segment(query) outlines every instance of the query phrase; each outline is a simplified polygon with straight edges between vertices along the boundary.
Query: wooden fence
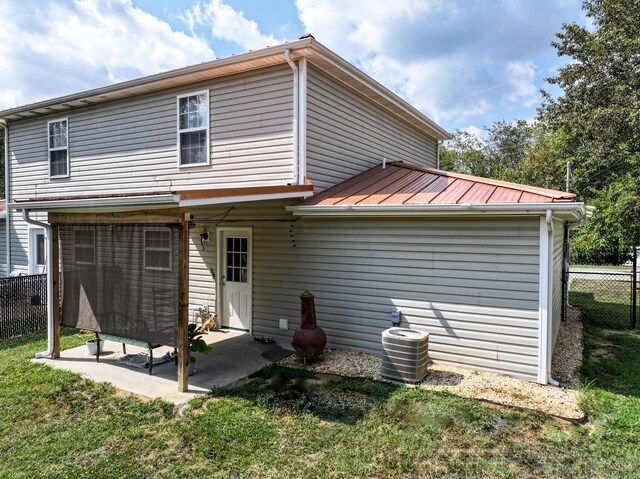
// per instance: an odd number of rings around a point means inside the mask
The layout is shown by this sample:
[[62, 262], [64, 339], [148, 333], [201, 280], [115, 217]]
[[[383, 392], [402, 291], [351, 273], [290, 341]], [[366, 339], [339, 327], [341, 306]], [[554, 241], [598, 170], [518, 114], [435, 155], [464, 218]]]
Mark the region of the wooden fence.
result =
[[47, 326], [47, 297], [46, 274], [0, 278], [0, 340], [12, 338], [34, 332], [46, 330]]

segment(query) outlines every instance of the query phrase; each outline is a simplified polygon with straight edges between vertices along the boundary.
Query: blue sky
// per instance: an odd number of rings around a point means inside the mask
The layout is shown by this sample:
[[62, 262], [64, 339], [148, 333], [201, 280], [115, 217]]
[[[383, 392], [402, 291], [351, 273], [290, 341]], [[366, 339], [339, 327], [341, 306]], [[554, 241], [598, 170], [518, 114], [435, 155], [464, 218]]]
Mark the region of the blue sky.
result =
[[540, 100], [540, 88], [550, 88], [543, 81], [567, 61], [557, 57], [551, 43], [564, 22], [586, 23], [579, 0], [396, 0], [278, 0], [274, 1], [224, 0], [0, 0], [0, 6], [5, 22], [0, 36], [0, 108], [6, 108], [109, 84], [291, 40], [309, 31], [321, 42], [397, 93], [448, 130], [463, 129], [476, 131], [499, 120], [532, 119]]

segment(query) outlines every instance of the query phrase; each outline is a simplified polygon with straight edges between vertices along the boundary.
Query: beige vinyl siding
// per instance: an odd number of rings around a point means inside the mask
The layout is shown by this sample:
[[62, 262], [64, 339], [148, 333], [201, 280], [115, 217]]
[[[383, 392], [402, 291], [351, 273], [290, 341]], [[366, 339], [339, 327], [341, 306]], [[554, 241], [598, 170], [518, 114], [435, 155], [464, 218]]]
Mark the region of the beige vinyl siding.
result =
[[0, 219], [0, 277], [6, 277], [9, 273], [7, 265], [6, 247], [7, 243], [6, 226], [6, 219]]
[[[37, 197], [164, 191], [186, 189], [284, 185], [291, 182], [293, 177], [293, 78], [288, 65], [220, 78], [209, 82], [65, 112], [69, 119], [70, 178], [50, 180], [47, 148], [47, 121], [61, 116], [56, 114], [35, 119], [12, 122], [10, 140], [11, 191], [14, 200]], [[178, 168], [176, 95], [199, 91], [207, 88], [210, 93], [210, 133], [211, 165], [182, 168]]]
[[[398, 308], [403, 316], [402, 325], [427, 330], [430, 334], [430, 356], [433, 360], [461, 366], [499, 372], [533, 380], [537, 378], [538, 352], [538, 281], [539, 219], [348, 219], [329, 219], [311, 218], [291, 221], [282, 202], [236, 204], [221, 226], [253, 226], [253, 330], [255, 335], [268, 335], [289, 342], [300, 319], [299, 295], [307, 288], [315, 295], [318, 321], [328, 334], [330, 347], [380, 353], [380, 333], [390, 326], [391, 309]], [[210, 298], [214, 284], [205, 270], [215, 267], [215, 245], [210, 243], [209, 252], [191, 257], [191, 303], [201, 303]], [[217, 220], [204, 220], [225, 213], [227, 207], [193, 210], [196, 223], [208, 226], [213, 234]], [[278, 318], [289, 319], [289, 331], [278, 330]]]
[[[30, 226], [23, 220], [21, 211], [17, 211], [8, 210], [7, 217], [10, 222], [11, 259], [11, 264], [9, 269], [9, 273], [15, 271], [24, 274], [28, 274], [29, 270], [29, 232]], [[47, 214], [40, 212], [31, 212], [30, 218], [47, 223]]]
[[552, 352], [555, 345], [561, 322], [562, 312], [562, 282], [563, 250], [564, 228], [564, 222], [554, 218], [553, 223], [554, 230], [553, 235], [553, 241], [551, 246], [553, 250], [553, 256], [552, 273], [553, 277], [552, 286], [552, 314], [551, 314], [553, 329], [552, 343], [550, 346]]
[[400, 120], [379, 106], [338, 81], [310, 65], [308, 69], [307, 96], [307, 175], [314, 185], [316, 191], [320, 191], [373, 166], [380, 164], [385, 157], [388, 161], [404, 161], [415, 164], [432, 167], [436, 167], [437, 142], [412, 126]]

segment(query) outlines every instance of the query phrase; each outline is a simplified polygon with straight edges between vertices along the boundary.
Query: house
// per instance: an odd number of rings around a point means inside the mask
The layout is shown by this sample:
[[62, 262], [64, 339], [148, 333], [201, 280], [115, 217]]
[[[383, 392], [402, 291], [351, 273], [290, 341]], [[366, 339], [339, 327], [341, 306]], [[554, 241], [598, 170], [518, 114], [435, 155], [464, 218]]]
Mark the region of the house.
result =
[[[51, 308], [48, 354], [59, 354], [59, 323], [160, 342], [179, 347], [179, 388], [186, 389], [186, 324], [195, 307], [208, 307], [216, 312], [224, 326], [289, 342], [299, 321], [299, 296], [305, 289], [315, 293], [318, 322], [326, 330], [331, 347], [379, 353], [381, 333], [397, 315], [403, 326], [429, 331], [431, 360], [506, 374], [545, 384], [550, 381], [550, 361], [562, 313], [565, 223], [581, 221], [585, 210], [572, 194], [439, 171], [438, 143], [450, 137], [441, 127], [308, 35], [297, 41], [0, 112], [7, 127], [8, 214], [11, 236], [8, 259], [11, 270], [39, 270], [37, 247], [46, 239], [48, 268], [62, 271], [62, 308]], [[59, 301], [58, 275], [49, 275], [51, 305]]]

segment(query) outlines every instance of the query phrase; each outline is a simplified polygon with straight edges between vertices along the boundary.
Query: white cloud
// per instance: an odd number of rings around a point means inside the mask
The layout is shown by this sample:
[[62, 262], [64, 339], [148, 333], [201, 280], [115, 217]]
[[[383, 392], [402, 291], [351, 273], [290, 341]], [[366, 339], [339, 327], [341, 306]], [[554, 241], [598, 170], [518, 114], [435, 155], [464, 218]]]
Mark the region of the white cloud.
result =
[[184, 12], [182, 18], [193, 32], [196, 25], [202, 25], [210, 27], [212, 37], [237, 44], [246, 50], [254, 50], [284, 42], [270, 35], [265, 35], [260, 32], [257, 22], [247, 19], [243, 11], [237, 11], [229, 5], [219, 0], [211, 0], [203, 6], [199, 3]]
[[306, 30], [315, 35], [317, 39], [358, 66], [438, 122], [453, 126], [486, 121], [496, 111], [509, 112], [532, 108], [540, 101], [538, 93], [544, 74], [538, 66], [540, 56], [554, 54], [549, 44], [560, 29], [562, 21], [576, 20], [580, 13], [580, 5], [562, 0], [551, 1], [542, 8], [536, 2], [445, 0], [397, 0], [391, 3], [386, 0], [296, 0], [299, 16]]
[[0, 108], [7, 108], [26, 101], [30, 102], [184, 66], [213, 58], [214, 54], [205, 40], [173, 30], [167, 23], [133, 6], [131, 0], [77, 0], [63, 4], [51, 0], [43, 1], [28, 0], [20, 2], [0, 0], [0, 8], [7, 20], [0, 31], [0, 65], [4, 74], [0, 77]]

